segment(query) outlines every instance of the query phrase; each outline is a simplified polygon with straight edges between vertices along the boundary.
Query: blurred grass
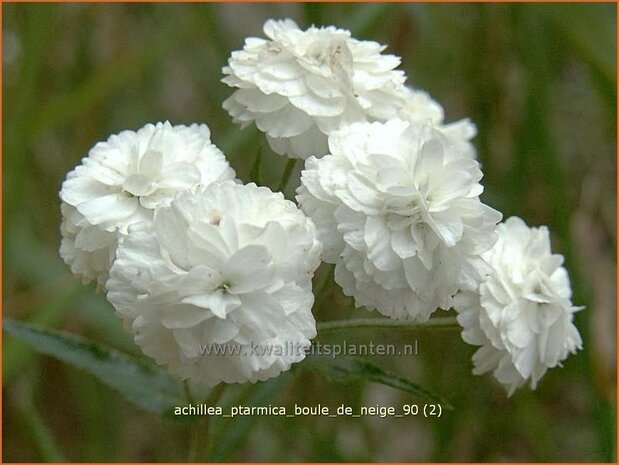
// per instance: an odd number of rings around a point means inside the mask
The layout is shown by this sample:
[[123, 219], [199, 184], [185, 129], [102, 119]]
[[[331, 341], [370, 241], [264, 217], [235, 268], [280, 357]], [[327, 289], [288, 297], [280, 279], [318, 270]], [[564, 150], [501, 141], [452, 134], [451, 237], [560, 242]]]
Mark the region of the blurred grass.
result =
[[[616, 461], [616, 78], [616, 4], [392, 4], [388, 3], [226, 4], [3, 4], [3, 308], [6, 316], [50, 327], [60, 327], [134, 354], [138, 353], [103, 297], [73, 280], [57, 254], [59, 217], [57, 192], [64, 177], [95, 142], [121, 130], [164, 119], [177, 123], [206, 122], [241, 178], [276, 187], [287, 160], [272, 153], [256, 128], [237, 129], [220, 106], [231, 91], [218, 81], [229, 52], [241, 47], [244, 36], [259, 35], [263, 21], [270, 17], [293, 17], [303, 27], [327, 23], [352, 29], [357, 37], [389, 44], [387, 51], [401, 56], [411, 84], [427, 90], [444, 105], [448, 121], [469, 116], [478, 126], [477, 145], [484, 170], [485, 201], [508, 215], [518, 214], [531, 224], [549, 224], [555, 250], [565, 255], [577, 304], [588, 307], [576, 317], [586, 348], [566, 361], [564, 368], [549, 371], [536, 392], [520, 391], [509, 400], [490, 376], [474, 377], [470, 373], [473, 348], [464, 344], [456, 332], [410, 335], [363, 332], [320, 336], [326, 341], [408, 343], [411, 336], [419, 340], [419, 357], [375, 360], [377, 364], [450, 398], [457, 408], [436, 422], [421, 418], [385, 419], [258, 418], [249, 426], [231, 422], [224, 433], [234, 439], [234, 447], [216, 452], [221, 460], [320, 461]], [[36, 355], [7, 336], [3, 337], [3, 461], [161, 461], [185, 460], [189, 427], [133, 409], [105, 385], [56, 361]], [[363, 383], [332, 384], [312, 374], [302, 373], [272, 393], [272, 404], [396, 405], [416, 400], [412, 397]], [[334, 285], [314, 308], [318, 320], [370, 315], [356, 310]], [[314, 282], [322, 283], [330, 268], [322, 266]], [[294, 190], [296, 170], [286, 191], [289, 198]], [[231, 388], [230, 401], [243, 389]], [[260, 172], [253, 164], [260, 153]]]

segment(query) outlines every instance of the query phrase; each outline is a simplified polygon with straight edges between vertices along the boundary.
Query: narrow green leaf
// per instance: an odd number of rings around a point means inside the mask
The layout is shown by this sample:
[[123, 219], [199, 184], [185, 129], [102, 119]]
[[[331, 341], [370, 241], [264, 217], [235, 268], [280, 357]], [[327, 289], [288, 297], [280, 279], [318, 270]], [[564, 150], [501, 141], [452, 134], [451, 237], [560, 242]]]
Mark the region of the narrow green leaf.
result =
[[6, 332], [28, 344], [38, 352], [49, 355], [92, 374], [104, 383], [120, 392], [128, 400], [149, 411], [160, 414], [170, 414], [174, 406], [184, 404], [180, 382], [161, 369], [132, 358], [121, 352], [98, 344], [79, 336], [59, 331], [39, 328], [19, 322], [5, 319], [2, 326]]
[[67, 461], [57, 445], [53, 434], [46, 424], [44, 420], [39, 412], [32, 402], [31, 392], [27, 398], [22, 395], [17, 405], [23, 416], [24, 421], [33, 443], [41, 458], [45, 462], [65, 462]]
[[[63, 290], [58, 296], [54, 295], [50, 295], [49, 304], [43, 307], [41, 311], [32, 318], [32, 322], [39, 326], [51, 327], [56, 325], [61, 320], [67, 309], [71, 309], [76, 302], [83, 296], [87, 288], [76, 283], [76, 285], [66, 290]], [[3, 366], [2, 375], [3, 383], [6, 385], [30, 363], [31, 359], [34, 354], [27, 345], [22, 342], [15, 339], [7, 339], [3, 344], [2, 362]]]
[[372, 363], [357, 358], [343, 357], [334, 358], [314, 356], [308, 356], [303, 362], [297, 365], [297, 369], [308, 369], [318, 371], [325, 375], [329, 380], [337, 382], [347, 381], [359, 379], [363, 379], [385, 385], [414, 395], [424, 401], [441, 404], [442, 407], [447, 410], [453, 410], [453, 407], [449, 401], [427, 390], [407, 379], [387, 372]]

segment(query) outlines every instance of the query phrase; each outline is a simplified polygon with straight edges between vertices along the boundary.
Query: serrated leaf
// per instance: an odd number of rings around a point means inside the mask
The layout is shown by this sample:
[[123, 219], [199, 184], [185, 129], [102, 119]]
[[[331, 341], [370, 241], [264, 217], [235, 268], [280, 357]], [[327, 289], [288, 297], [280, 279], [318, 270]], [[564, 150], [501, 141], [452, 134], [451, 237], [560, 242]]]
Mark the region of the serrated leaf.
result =
[[358, 379], [363, 379], [385, 385], [414, 395], [424, 401], [441, 404], [444, 409], [453, 410], [453, 407], [450, 402], [407, 379], [387, 372], [370, 362], [358, 358], [342, 357], [333, 358], [314, 356], [308, 356], [303, 362], [297, 365], [297, 369], [308, 369], [318, 371], [324, 374], [329, 380], [337, 382], [348, 381]]
[[24, 323], [5, 319], [3, 323], [3, 329], [12, 336], [26, 343], [38, 352], [49, 355], [91, 374], [107, 385], [118, 391], [129, 401], [149, 411], [160, 414], [171, 414], [173, 407], [185, 404], [180, 383], [177, 379], [155, 366], [145, 363], [114, 349], [97, 344], [82, 337], [65, 332], [55, 330], [38, 328]]

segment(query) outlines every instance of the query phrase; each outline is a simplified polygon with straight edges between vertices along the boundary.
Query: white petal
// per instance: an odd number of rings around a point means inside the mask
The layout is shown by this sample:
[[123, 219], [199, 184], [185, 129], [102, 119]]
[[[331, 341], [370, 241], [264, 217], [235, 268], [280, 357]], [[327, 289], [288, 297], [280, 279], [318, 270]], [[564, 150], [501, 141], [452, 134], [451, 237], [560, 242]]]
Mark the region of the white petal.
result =
[[123, 222], [135, 214], [139, 207], [138, 199], [124, 194], [112, 194], [94, 198], [90, 200], [83, 202], [76, 206], [79, 212], [87, 218], [89, 222], [96, 225], [99, 224], [107, 226], [111, 224], [118, 224]]
[[181, 302], [189, 305], [176, 305], [174, 308], [174, 312], [162, 318], [161, 322], [163, 326], [169, 329], [173, 329], [192, 328], [212, 316], [210, 313], [199, 306], [190, 301], [191, 299], [187, 298], [182, 300]]
[[313, 121], [308, 115], [292, 106], [291, 104], [276, 112], [264, 114], [257, 116], [256, 123], [257, 127], [262, 131], [275, 138], [282, 137], [289, 137], [296, 136], [308, 130], [313, 125]]
[[162, 152], [158, 150], [147, 150], [140, 159], [139, 164], [138, 172], [143, 175], [149, 178], [153, 179], [157, 177], [163, 168], [163, 164], [164, 156]]
[[178, 162], [166, 166], [162, 177], [157, 182], [158, 188], [181, 190], [187, 189], [199, 183], [201, 178], [200, 172], [196, 166], [192, 164], [183, 162]]

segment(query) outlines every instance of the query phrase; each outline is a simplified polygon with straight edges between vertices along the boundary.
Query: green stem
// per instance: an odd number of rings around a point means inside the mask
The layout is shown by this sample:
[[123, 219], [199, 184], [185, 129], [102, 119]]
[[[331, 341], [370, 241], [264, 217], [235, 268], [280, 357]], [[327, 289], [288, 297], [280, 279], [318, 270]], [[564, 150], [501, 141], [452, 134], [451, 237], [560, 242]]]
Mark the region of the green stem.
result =
[[294, 158], [289, 158], [285, 166], [281, 179], [276, 191], [283, 192], [288, 184], [289, 180], [298, 160]]
[[189, 404], [191, 404], [195, 403], [195, 401], [191, 392], [190, 386], [188, 380], [183, 380], [183, 392], [186, 399]]
[[318, 332], [345, 329], [374, 328], [391, 328], [405, 330], [443, 329], [459, 329], [460, 327], [455, 317], [437, 317], [421, 323], [417, 322], [398, 321], [389, 319], [376, 318], [341, 320], [322, 322], [317, 324]]
[[327, 269], [325, 271], [323, 280], [318, 289], [317, 296], [320, 297], [324, 294], [327, 289], [330, 288], [333, 281], [335, 265], [329, 264]]
[[327, 269], [325, 269], [323, 273], [324, 275], [316, 293], [315, 294], [315, 308], [321, 309], [328, 296], [330, 295], [330, 290], [333, 282], [335, 265], [329, 264]]
[[249, 175], [251, 181], [255, 182], [257, 185], [261, 185], [261, 166], [262, 150], [262, 146], [263, 145], [259, 144], [254, 162], [251, 167]]
[[[201, 463], [208, 462], [209, 448], [210, 444], [209, 437], [209, 427], [210, 419], [209, 415], [205, 415], [197, 419], [192, 429], [189, 452], [188, 458], [188, 462], [196, 462]], [[206, 401], [206, 406], [216, 406], [224, 391], [226, 384], [222, 383], [214, 387]], [[192, 397], [187, 383], [185, 383], [185, 391], [188, 395], [188, 399]]]

